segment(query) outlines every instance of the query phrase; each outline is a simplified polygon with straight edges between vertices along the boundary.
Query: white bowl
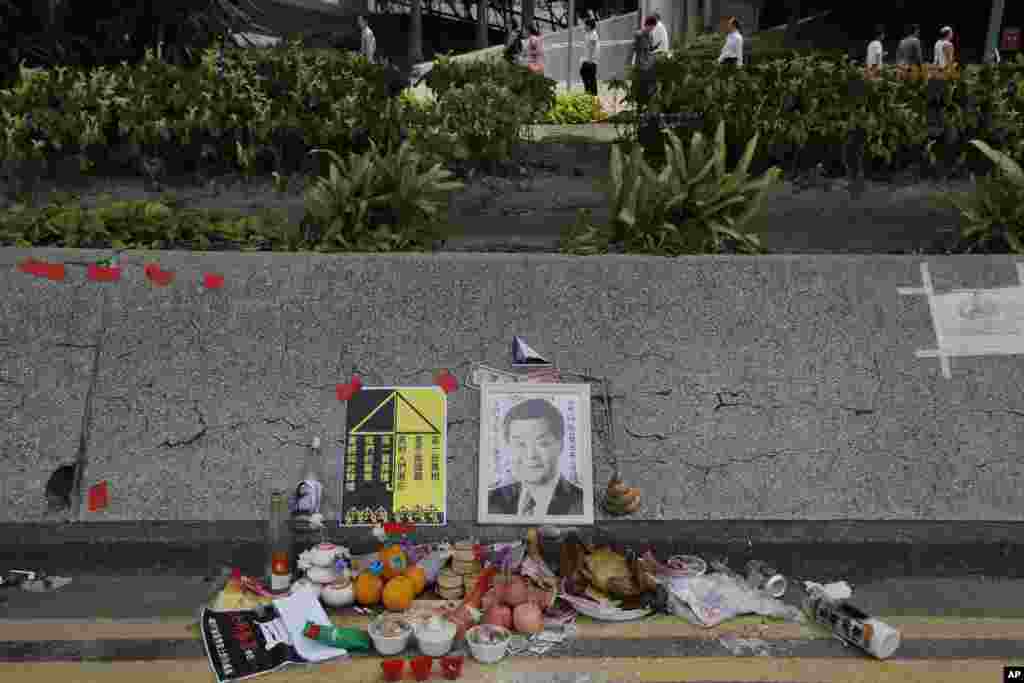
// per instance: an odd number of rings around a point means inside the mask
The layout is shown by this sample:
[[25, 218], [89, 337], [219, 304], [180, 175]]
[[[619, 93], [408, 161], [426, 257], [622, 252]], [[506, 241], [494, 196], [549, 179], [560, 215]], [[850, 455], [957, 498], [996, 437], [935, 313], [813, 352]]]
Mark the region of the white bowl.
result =
[[338, 582], [323, 585], [320, 592], [321, 599], [328, 605], [332, 607], [342, 607], [350, 605], [354, 602], [354, 589], [350, 581], [345, 582], [340, 580]]
[[425, 655], [433, 657], [440, 657], [445, 655], [451, 650], [457, 630], [456, 624], [444, 618], [442, 622], [444, 628], [440, 631], [434, 631], [426, 630], [426, 624], [417, 625], [415, 632], [420, 650]]
[[384, 619], [394, 621], [396, 617], [384, 615], [372, 621], [368, 629], [368, 632], [379, 654], [387, 656], [395, 655], [405, 650], [413, 633], [413, 628], [406, 620], [396, 619], [401, 623], [403, 623], [406, 627], [401, 635], [397, 636], [384, 636], [376, 631], [379, 625]]
[[331, 568], [314, 566], [306, 571], [306, 576], [310, 581], [321, 584], [327, 584], [332, 583], [338, 580], [339, 576], [338, 572]]
[[[469, 629], [466, 634], [466, 639], [473, 657], [480, 662], [486, 664], [496, 663], [506, 656], [511, 637], [511, 632], [503, 627], [490, 625], [480, 625]], [[483, 628], [503, 636], [498, 643], [489, 643], [475, 642], [474, 638]]]

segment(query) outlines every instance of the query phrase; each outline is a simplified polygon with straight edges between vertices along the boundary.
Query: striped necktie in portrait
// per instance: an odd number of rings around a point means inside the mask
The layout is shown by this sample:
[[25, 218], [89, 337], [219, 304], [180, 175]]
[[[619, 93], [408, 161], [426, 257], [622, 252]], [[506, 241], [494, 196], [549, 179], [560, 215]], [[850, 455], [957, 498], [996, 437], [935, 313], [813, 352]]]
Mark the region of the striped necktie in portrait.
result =
[[522, 514], [525, 516], [532, 516], [536, 509], [536, 502], [532, 495], [528, 492], [524, 492], [525, 502]]

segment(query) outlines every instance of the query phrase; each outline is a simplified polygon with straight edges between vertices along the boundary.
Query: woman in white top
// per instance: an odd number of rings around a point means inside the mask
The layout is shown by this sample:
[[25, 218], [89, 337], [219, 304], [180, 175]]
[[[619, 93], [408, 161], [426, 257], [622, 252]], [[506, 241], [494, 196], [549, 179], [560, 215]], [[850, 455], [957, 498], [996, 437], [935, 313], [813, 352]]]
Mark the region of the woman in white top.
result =
[[599, 39], [596, 21], [592, 18], [588, 17], [585, 21], [587, 32], [584, 39], [584, 55], [581, 62], [580, 73], [586, 92], [594, 97], [598, 96], [597, 77], [597, 68], [599, 49]]
[[935, 43], [934, 52], [934, 65], [944, 68], [952, 65], [954, 61], [954, 47], [952, 41], [952, 37], [953, 33], [951, 27], [948, 26], [941, 29], [940, 34], [942, 37]]
[[729, 18], [728, 27], [729, 30], [725, 44], [718, 59], [718, 63], [723, 64], [729, 64], [737, 66], [743, 66], [743, 38], [740, 32], [741, 27], [739, 20], [735, 17]]
[[885, 36], [884, 28], [880, 25], [876, 27], [875, 35], [875, 39], [868, 44], [866, 66], [870, 69], [880, 69], [883, 65], [884, 54], [883, 43]]

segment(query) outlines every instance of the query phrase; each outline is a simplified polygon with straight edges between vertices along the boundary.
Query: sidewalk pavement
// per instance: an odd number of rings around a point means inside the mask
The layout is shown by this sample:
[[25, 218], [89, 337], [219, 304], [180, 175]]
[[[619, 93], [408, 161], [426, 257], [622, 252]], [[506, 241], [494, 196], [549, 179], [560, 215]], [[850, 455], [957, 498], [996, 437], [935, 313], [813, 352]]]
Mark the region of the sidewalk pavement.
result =
[[[890, 681], [1002, 681], [1002, 666], [1024, 662], [1024, 581], [969, 577], [936, 579], [887, 579], [854, 585], [853, 604], [900, 629], [903, 643], [892, 659], [881, 662], [845, 646], [817, 627], [744, 616], [708, 630], [665, 616], [621, 624], [596, 622], [580, 617], [577, 639], [544, 657], [515, 657], [489, 667], [467, 662], [462, 681], [525, 681], [582, 680], [580, 673], [590, 673], [589, 681], [735, 681], [879, 683]], [[18, 590], [0, 592], [0, 663], [0, 680], [23, 682], [70, 680], [110, 683], [140, 680], [209, 681], [212, 677], [194, 627], [200, 607], [208, 601], [215, 584], [204, 576], [81, 576], [55, 593], [34, 593]], [[355, 655], [350, 661], [289, 668], [269, 675], [274, 681], [379, 681], [379, 656]], [[363, 627], [368, 619], [349, 610], [328, 610], [334, 624]], [[797, 605], [800, 590], [791, 588], [784, 601]]]

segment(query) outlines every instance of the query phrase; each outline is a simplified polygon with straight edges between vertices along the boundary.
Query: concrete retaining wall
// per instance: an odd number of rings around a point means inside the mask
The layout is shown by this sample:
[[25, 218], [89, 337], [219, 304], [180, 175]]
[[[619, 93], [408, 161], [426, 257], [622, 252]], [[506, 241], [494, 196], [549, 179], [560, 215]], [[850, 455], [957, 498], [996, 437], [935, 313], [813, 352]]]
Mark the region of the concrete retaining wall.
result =
[[[624, 476], [645, 491], [641, 520], [777, 519], [952, 520], [1024, 521], [1021, 492], [1024, 434], [1024, 375], [1019, 354], [951, 359], [951, 378], [942, 377], [940, 360], [915, 355], [937, 344], [928, 298], [897, 289], [922, 287], [921, 259], [895, 256], [701, 257], [675, 259], [489, 255], [357, 256], [130, 252], [121, 283], [90, 283], [84, 265], [107, 254], [83, 251], [1, 249], [0, 259], [0, 480], [3, 490], [0, 522], [57, 521], [46, 514], [43, 487], [57, 465], [74, 461], [82, 442], [86, 485], [109, 480], [111, 506], [82, 516], [88, 521], [257, 519], [265, 516], [268, 488], [295, 484], [303, 444], [321, 434], [333, 464], [344, 428], [344, 405], [335, 398], [334, 386], [358, 369], [366, 384], [429, 385], [436, 368], [449, 367], [462, 379], [473, 360], [507, 368], [511, 335], [520, 334], [564, 368], [609, 375], [623, 427]], [[449, 398], [449, 517], [455, 522], [475, 520], [479, 394], [463, 387]], [[927, 259], [933, 289], [1016, 287], [1019, 275], [1011, 257], [961, 256]], [[28, 255], [68, 264], [64, 283], [33, 278], [15, 267]], [[176, 274], [174, 284], [160, 289], [148, 283], [141, 267], [152, 257]], [[610, 473], [608, 451], [595, 439], [594, 478], [600, 488]], [[227, 277], [222, 290], [205, 291], [200, 282], [208, 270]]]

